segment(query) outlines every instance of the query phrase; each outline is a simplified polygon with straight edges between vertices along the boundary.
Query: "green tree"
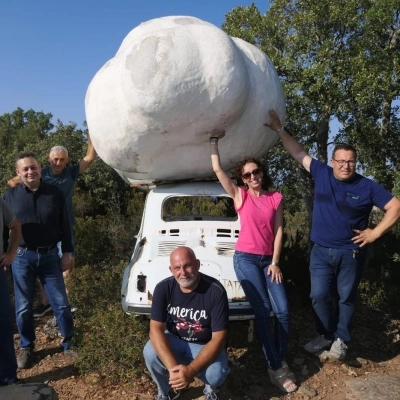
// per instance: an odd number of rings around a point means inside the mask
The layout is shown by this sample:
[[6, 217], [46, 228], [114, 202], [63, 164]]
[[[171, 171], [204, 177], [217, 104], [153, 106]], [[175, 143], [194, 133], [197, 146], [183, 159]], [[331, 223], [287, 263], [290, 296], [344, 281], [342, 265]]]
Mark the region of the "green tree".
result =
[[[267, 14], [262, 15], [254, 4], [248, 7], [238, 7], [227, 14], [223, 28], [229, 35], [239, 37], [261, 48], [271, 59], [276, 68], [284, 87], [287, 102], [289, 126], [296, 137], [312, 155], [324, 162], [328, 162], [328, 147], [331, 143], [330, 121], [337, 119], [343, 124], [343, 128], [333, 141], [347, 140], [354, 143], [359, 151], [363, 168], [388, 187], [392, 186], [392, 176], [387, 164], [397, 165], [399, 144], [398, 109], [393, 106], [393, 101], [400, 93], [398, 76], [399, 18], [399, 6], [395, 1], [387, 0], [366, 1], [342, 0], [335, 2], [321, 2], [317, 0], [304, 0], [294, 1], [279, 0], [272, 2]], [[307, 211], [311, 213], [313, 192], [312, 181], [293, 162], [285, 160], [287, 156], [278, 145], [267, 156], [276, 163], [269, 171], [284, 183], [289, 182], [292, 193], [293, 177], [296, 177]]]
[[0, 154], [2, 161], [0, 168], [1, 181], [0, 186], [2, 193], [7, 188], [6, 183], [8, 179], [15, 175], [15, 158], [18, 153], [22, 151], [30, 151], [38, 143], [45, 139], [54, 126], [51, 122], [52, 114], [46, 114], [42, 112], [36, 112], [31, 109], [25, 112], [22, 108], [19, 108], [11, 113], [7, 113], [0, 116]]

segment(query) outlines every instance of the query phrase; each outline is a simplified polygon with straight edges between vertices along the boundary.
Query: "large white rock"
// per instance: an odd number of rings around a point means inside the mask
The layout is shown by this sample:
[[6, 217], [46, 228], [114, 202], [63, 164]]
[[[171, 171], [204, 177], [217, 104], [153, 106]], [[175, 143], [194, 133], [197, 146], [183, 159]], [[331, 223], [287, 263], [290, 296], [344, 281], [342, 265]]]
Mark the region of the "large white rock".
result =
[[132, 183], [148, 183], [165, 180], [177, 180], [213, 176], [209, 151], [209, 138], [216, 132], [224, 130], [227, 135], [220, 141], [219, 148], [224, 168], [229, 169], [245, 157], [262, 155], [276, 143], [277, 135], [262, 124], [268, 120], [268, 109], [275, 108], [284, 123], [285, 105], [283, 91], [276, 72], [268, 57], [256, 47], [240, 39], [230, 37], [213, 25], [193, 17], [183, 16], [171, 16], [148, 21], [133, 29], [123, 41], [116, 55], [103, 66], [92, 80], [87, 91], [85, 102], [87, 123], [95, 149], [101, 158]]

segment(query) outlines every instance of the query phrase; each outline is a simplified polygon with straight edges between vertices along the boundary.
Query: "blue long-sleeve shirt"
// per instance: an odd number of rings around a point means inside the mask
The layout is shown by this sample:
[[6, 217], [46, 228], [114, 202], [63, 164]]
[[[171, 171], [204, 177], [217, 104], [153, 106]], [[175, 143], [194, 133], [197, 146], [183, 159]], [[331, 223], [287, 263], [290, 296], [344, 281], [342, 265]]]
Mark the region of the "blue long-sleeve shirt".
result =
[[65, 199], [61, 190], [57, 187], [53, 185], [41, 182], [39, 187], [36, 191], [32, 191], [23, 184], [17, 186], [8, 190], [4, 195], [4, 199], [21, 223], [22, 229], [22, 238], [20, 242], [20, 246], [25, 247], [42, 247], [54, 245], [61, 241], [62, 251], [64, 253], [73, 251], [70, 226]]

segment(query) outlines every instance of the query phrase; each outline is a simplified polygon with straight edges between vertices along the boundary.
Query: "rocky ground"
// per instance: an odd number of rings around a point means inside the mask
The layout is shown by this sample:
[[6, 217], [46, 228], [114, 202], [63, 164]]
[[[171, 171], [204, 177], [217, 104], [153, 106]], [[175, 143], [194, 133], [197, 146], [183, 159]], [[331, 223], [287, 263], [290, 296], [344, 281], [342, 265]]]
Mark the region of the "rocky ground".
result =
[[[228, 347], [229, 354], [236, 364], [231, 366], [231, 374], [227, 382], [221, 389], [221, 399], [226, 400], [309, 399], [343, 400], [365, 398], [353, 396], [349, 385], [357, 379], [365, 380], [373, 376], [379, 380], [383, 376], [400, 378], [400, 321], [391, 318], [383, 313], [360, 305], [357, 311], [352, 342], [347, 360], [343, 362], [334, 362], [305, 353], [302, 347], [315, 334], [311, 313], [308, 308], [292, 309], [292, 324], [289, 363], [297, 378], [300, 388], [296, 393], [284, 394], [270, 384], [260, 348], [256, 340], [251, 343], [247, 342], [248, 322], [231, 322]], [[17, 375], [27, 383], [46, 382], [55, 389], [60, 400], [81, 399], [150, 400], [155, 398], [155, 387], [146, 370], [138, 381], [122, 384], [102, 384], [97, 375], [81, 376], [74, 366], [74, 360], [65, 357], [59, 345], [60, 338], [54, 334], [50, 315], [37, 320], [37, 342], [35, 352], [36, 363], [32, 368], [20, 371]], [[188, 390], [179, 397], [183, 400], [203, 399], [201, 382], [195, 381]], [[388, 384], [383, 388], [389, 399], [400, 398], [395, 394], [391, 395], [392, 385]], [[376, 400], [385, 398], [381, 396], [372, 396]], [[361, 384], [361, 391], [366, 390], [366, 386]], [[19, 335], [15, 335], [16, 348]]]

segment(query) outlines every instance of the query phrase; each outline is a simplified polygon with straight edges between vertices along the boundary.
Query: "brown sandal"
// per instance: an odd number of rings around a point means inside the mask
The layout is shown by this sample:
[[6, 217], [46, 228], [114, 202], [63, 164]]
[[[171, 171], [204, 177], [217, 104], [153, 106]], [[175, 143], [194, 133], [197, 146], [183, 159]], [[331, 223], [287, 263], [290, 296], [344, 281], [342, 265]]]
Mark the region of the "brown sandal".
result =
[[295, 383], [297, 382], [296, 376], [295, 375], [290, 369], [286, 361], [282, 361], [282, 368], [287, 371], [287, 377]]
[[282, 391], [285, 393], [290, 393], [296, 391], [298, 387], [297, 386], [293, 381], [292, 379], [287, 376], [287, 372], [285, 368], [281, 368], [277, 370], [268, 369], [268, 374], [270, 378], [271, 383], [276, 386]]

